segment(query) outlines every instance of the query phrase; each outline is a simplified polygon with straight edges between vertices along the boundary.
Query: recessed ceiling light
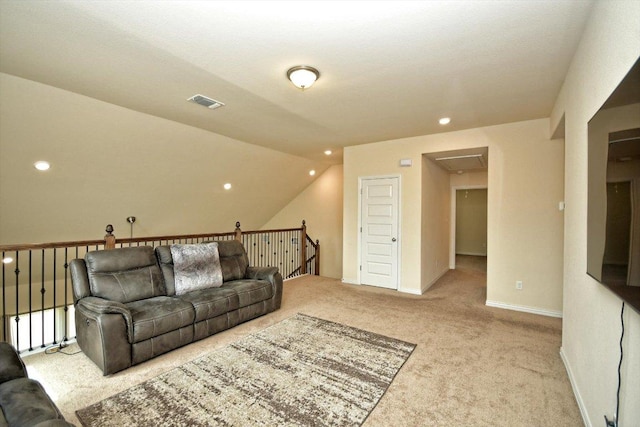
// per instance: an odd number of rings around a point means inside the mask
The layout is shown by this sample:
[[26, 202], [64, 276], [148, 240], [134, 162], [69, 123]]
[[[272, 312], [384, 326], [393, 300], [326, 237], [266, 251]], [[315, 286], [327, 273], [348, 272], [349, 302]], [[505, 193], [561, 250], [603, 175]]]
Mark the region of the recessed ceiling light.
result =
[[7, 264], [11, 263], [12, 261], [13, 263], [13, 258], [9, 257], [6, 257], [2, 259], [2, 263]]
[[316, 171], [314, 170], [310, 170], [309, 173], [310, 176], [314, 176], [316, 173]]
[[332, 154], [332, 151], [331, 150], [328, 150], [324, 151], [324, 154], [327, 155], [327, 156]]
[[225, 183], [223, 186], [224, 189], [226, 190], [230, 190], [232, 186], [230, 183]]
[[50, 164], [48, 162], [44, 161], [37, 161], [34, 165], [35, 168], [41, 171], [45, 171], [49, 169], [50, 168]]
[[448, 117], [444, 117], [440, 119], [439, 120], [439, 124], [444, 125], [446, 125], [450, 123], [451, 119]]

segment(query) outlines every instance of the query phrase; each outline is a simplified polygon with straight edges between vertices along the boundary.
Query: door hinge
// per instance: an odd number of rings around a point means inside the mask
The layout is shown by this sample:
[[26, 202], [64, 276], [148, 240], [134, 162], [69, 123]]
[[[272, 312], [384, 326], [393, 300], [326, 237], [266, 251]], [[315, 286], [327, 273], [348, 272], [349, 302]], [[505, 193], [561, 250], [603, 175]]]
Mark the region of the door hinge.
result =
[[360, 231], [362, 234], [362, 227], [360, 227]]
[[362, 271], [362, 265], [359, 266], [360, 271]]

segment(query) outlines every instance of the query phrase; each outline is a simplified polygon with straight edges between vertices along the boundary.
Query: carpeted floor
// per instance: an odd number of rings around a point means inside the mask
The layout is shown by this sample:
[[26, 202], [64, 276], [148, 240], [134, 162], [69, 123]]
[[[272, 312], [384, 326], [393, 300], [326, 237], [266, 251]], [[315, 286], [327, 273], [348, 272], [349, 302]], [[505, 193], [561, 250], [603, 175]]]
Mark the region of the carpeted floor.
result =
[[177, 427], [210, 426], [281, 426], [302, 427], [312, 425], [320, 427], [348, 427], [361, 425], [383, 395], [397, 373], [415, 348], [413, 344], [303, 314], [299, 314], [260, 331], [249, 335], [225, 347], [133, 387], [123, 392], [75, 412], [84, 426], [101, 427], [173, 426]]
[[299, 312], [417, 344], [416, 348], [383, 397], [365, 422], [363, 426], [538, 426], [542, 425], [569, 426], [583, 425], [559, 352], [561, 341], [561, 319], [552, 318], [486, 307], [486, 276], [482, 262], [461, 257], [456, 270], [449, 272], [421, 297], [378, 288], [342, 284], [338, 280], [309, 276], [285, 282], [282, 308], [273, 313], [154, 359], [109, 377], [103, 377], [99, 369], [81, 353], [72, 355], [57, 353], [51, 355], [39, 354], [24, 358], [30, 375], [42, 382], [69, 421], [78, 423], [74, 412], [144, 381], [292, 316]]

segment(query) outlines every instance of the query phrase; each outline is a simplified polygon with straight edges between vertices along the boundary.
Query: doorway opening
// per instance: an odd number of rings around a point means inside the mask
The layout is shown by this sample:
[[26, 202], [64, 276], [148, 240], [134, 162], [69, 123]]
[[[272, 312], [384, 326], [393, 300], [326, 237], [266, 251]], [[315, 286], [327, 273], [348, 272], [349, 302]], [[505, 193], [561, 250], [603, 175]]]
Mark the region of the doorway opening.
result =
[[486, 274], [487, 258], [487, 197], [488, 191], [486, 186], [466, 186], [462, 187], [452, 187], [451, 232], [451, 269], [461, 268]]

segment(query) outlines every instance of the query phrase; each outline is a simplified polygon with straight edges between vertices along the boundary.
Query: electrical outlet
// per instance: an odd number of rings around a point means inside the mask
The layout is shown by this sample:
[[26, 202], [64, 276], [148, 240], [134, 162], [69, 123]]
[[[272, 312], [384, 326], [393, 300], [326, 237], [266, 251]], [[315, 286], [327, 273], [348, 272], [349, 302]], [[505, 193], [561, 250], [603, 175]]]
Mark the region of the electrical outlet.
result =
[[516, 289], [518, 290], [522, 290], [523, 286], [523, 282], [521, 281], [516, 281]]

